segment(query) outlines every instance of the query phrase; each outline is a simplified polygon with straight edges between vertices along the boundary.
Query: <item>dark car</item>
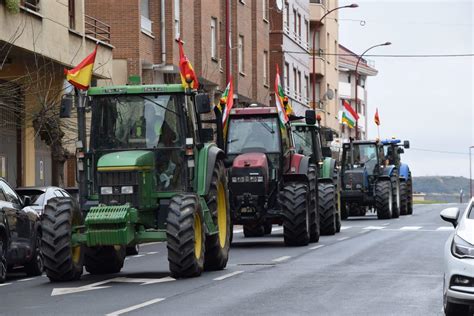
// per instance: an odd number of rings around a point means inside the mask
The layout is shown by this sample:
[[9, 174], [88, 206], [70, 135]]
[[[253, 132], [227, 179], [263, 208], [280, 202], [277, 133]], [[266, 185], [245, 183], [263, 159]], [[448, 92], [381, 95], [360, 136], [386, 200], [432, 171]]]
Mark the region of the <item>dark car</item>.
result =
[[47, 187], [21, 187], [16, 189], [16, 192], [23, 198], [27, 196], [29, 197], [31, 201], [29, 207], [36, 211], [40, 216], [43, 212], [45, 206], [50, 199], [55, 197], [64, 198], [69, 198], [74, 199], [67, 191], [61, 188], [53, 186], [49, 186]]
[[38, 213], [28, 206], [31, 202], [29, 197], [22, 199], [9, 185], [3, 178], [0, 178], [0, 283], [5, 282], [7, 271], [19, 266], [23, 266], [28, 276], [34, 276], [42, 274], [43, 270], [43, 257], [41, 251], [41, 231], [40, 218]]

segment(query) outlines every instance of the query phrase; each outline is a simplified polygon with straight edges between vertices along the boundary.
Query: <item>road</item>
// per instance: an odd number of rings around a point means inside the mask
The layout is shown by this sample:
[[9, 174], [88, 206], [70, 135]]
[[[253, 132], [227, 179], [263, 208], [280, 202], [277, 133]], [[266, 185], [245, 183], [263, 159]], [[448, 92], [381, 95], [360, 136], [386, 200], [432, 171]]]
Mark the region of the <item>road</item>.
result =
[[323, 315], [442, 315], [442, 266], [443, 246], [452, 230], [447, 223], [440, 220], [439, 213], [447, 205], [416, 205], [413, 215], [390, 220], [377, 220], [373, 214], [344, 221], [341, 233], [334, 236], [322, 236], [319, 243], [303, 247], [288, 248], [283, 245], [281, 227], [274, 226], [274, 234], [263, 238], [244, 238], [240, 229], [235, 229], [234, 241], [227, 270], [205, 273], [199, 278], [176, 280], [169, 278], [165, 243], [157, 243], [142, 246], [139, 256], [127, 257], [124, 268], [120, 274], [100, 276], [84, 275], [80, 281], [64, 283], [50, 283], [46, 277], [26, 278], [19, 272], [11, 275], [5, 284], [0, 286], [0, 315], [7, 315], [189, 315], [243, 315], [247, 314], [276, 315], [314, 314]]

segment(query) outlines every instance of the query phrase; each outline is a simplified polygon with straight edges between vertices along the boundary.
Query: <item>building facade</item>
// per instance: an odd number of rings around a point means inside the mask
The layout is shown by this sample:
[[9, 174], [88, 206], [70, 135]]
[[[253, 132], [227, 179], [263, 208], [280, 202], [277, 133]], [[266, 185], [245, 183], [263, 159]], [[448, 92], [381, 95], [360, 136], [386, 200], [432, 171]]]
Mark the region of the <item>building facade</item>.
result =
[[[337, 132], [339, 128], [338, 112], [339, 108], [339, 94], [338, 87], [339, 75], [337, 54], [338, 50], [338, 11], [336, 10], [322, 20], [321, 19], [328, 11], [338, 6], [338, 0], [310, 0], [309, 6], [310, 12], [310, 33], [309, 42], [311, 54], [316, 56], [314, 59], [315, 68], [313, 73], [313, 57], [309, 56], [309, 62], [311, 74], [310, 79], [310, 104], [319, 110], [322, 119], [321, 124], [331, 128]], [[313, 99], [313, 82], [315, 98]]]
[[[367, 126], [368, 122], [367, 115], [367, 100], [368, 92], [367, 77], [377, 75], [378, 71], [369, 65], [367, 59], [361, 58], [357, 69], [357, 73], [359, 77], [357, 88], [356, 85], [356, 67], [359, 56], [342, 45], [339, 45], [339, 54], [338, 58], [339, 68], [339, 89], [338, 89], [340, 98], [339, 111], [339, 117], [341, 118], [343, 107], [342, 102], [347, 101], [357, 112], [359, 116], [358, 125], [358, 133], [360, 139], [367, 139]], [[351, 137], [355, 137], [355, 130], [341, 124], [341, 137], [343, 140], [347, 140]], [[358, 102], [356, 102], [355, 95], [356, 88]]]
[[230, 68], [234, 83], [234, 97], [242, 104], [254, 103], [269, 104], [268, 76], [268, 65], [269, 25], [266, 11], [266, 0], [244, 1], [184, 0], [124, 0], [120, 1], [108, 0], [86, 0], [86, 12], [111, 25], [111, 44], [115, 46], [113, 63], [114, 67], [114, 84], [180, 83], [179, 68], [179, 52], [176, 40], [181, 39], [184, 43], [184, 50], [191, 62], [203, 89], [209, 92], [217, 101], [227, 84], [226, 67], [226, 43], [227, 39], [226, 28], [226, 6], [229, 5], [230, 31]]
[[[83, 0], [55, 1], [34, 1], [25, 0], [20, 2], [18, 7], [7, 7], [4, 1], [0, 2], [0, 176], [4, 177], [14, 186], [48, 185], [55, 184], [55, 164], [66, 157], [57, 157], [58, 150], [52, 150], [52, 144], [58, 144], [56, 140], [61, 139], [61, 144], [70, 154], [74, 154], [74, 125], [60, 123], [59, 118], [59, 105], [64, 89], [64, 68], [71, 68], [93, 51], [98, 39], [102, 39], [97, 50], [95, 78], [107, 78], [111, 76], [112, 46], [108, 45], [105, 32], [99, 35], [92, 25], [103, 25], [98, 21], [85, 16]], [[70, 140], [65, 139], [67, 135], [71, 136]], [[67, 131], [63, 126], [69, 126]], [[76, 176], [71, 174], [72, 180]]]

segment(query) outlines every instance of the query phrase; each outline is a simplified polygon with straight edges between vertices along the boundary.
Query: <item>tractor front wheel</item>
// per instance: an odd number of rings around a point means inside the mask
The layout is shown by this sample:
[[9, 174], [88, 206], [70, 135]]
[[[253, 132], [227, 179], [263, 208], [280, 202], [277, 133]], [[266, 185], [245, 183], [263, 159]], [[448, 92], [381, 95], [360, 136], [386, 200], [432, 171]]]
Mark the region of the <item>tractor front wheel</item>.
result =
[[318, 185], [319, 205], [320, 223], [321, 235], [332, 235], [336, 234], [337, 230], [337, 217], [336, 202], [336, 198], [335, 185], [328, 183], [321, 183]]
[[214, 223], [217, 227], [218, 233], [207, 237], [206, 242], [206, 254], [204, 264], [204, 270], [221, 270], [225, 268], [227, 264], [230, 247], [230, 235], [232, 229], [228, 193], [227, 180], [224, 166], [222, 161], [218, 160], [214, 168], [211, 180], [210, 187], [206, 200], [210, 212]]
[[80, 245], [73, 246], [71, 243], [73, 226], [83, 225], [83, 218], [81, 212], [75, 209], [71, 200], [63, 198], [54, 198], [49, 200], [44, 209], [42, 220], [42, 239], [41, 246], [44, 257], [44, 265], [48, 278], [52, 281], [69, 281], [79, 279], [83, 271], [83, 247]]
[[171, 198], [167, 220], [167, 240], [168, 258], [171, 275], [175, 278], [180, 278], [195, 277], [201, 275], [204, 268], [205, 240], [204, 224], [199, 201], [196, 195], [192, 194], [179, 194]]
[[377, 213], [378, 219], [388, 219], [392, 218], [393, 197], [391, 185], [391, 182], [386, 180], [376, 182], [375, 193], [375, 206]]
[[316, 171], [316, 165], [309, 165], [308, 178], [310, 186], [310, 203], [309, 207], [310, 219], [310, 225], [309, 229], [310, 231], [310, 242], [318, 242], [320, 238], [320, 232], [318, 204], [317, 188]]
[[126, 248], [123, 246], [99, 246], [97, 247], [90, 247], [86, 248], [85, 254], [84, 263], [86, 269], [89, 273], [94, 275], [107, 274], [118, 273], [122, 269], [124, 262], [126, 254]]
[[412, 179], [411, 174], [409, 174], [407, 182], [407, 214], [409, 215], [413, 214], [413, 192]]
[[284, 241], [287, 246], [306, 246], [309, 242], [310, 236], [309, 232], [310, 228], [309, 203], [309, 190], [308, 185], [301, 183], [290, 183], [285, 185], [280, 194], [280, 203], [283, 215], [283, 221]]
[[407, 215], [408, 213], [408, 201], [407, 186], [406, 182], [400, 182], [400, 215]]

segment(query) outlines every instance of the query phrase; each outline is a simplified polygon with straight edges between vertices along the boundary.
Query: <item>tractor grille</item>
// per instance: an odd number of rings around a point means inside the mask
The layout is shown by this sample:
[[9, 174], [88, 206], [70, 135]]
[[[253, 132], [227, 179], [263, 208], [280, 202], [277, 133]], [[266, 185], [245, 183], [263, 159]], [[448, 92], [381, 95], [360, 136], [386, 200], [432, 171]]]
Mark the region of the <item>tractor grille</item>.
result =
[[[99, 199], [99, 203], [107, 205], [122, 205], [128, 203], [135, 208], [139, 208], [139, 172], [121, 171], [113, 171], [111, 172], [98, 172], [98, 183]], [[133, 194], [122, 194], [120, 189], [124, 186], [133, 186]], [[105, 195], [101, 194], [101, 187], [112, 187], [112, 194]]]

